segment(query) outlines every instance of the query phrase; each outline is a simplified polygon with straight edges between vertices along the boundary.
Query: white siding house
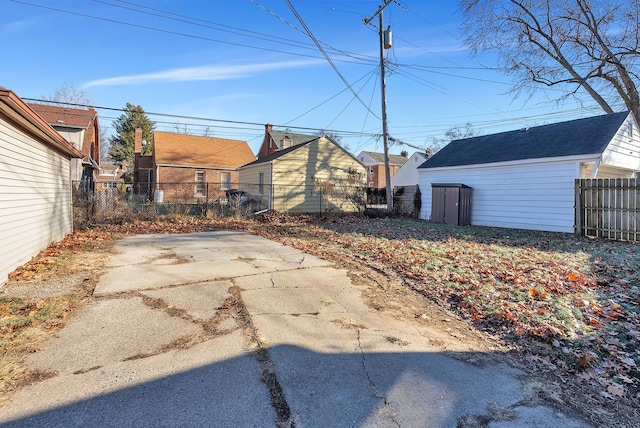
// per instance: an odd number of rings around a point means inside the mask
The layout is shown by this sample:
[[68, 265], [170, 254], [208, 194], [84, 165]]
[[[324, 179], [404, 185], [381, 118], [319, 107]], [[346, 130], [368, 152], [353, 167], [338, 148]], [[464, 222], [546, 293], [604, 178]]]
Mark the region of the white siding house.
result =
[[419, 168], [419, 184], [422, 194], [420, 218], [430, 220], [432, 213], [432, 183], [458, 183], [472, 187], [471, 206], [471, 224], [476, 225], [573, 233], [575, 221], [575, 178], [632, 178], [640, 168], [640, 137], [637, 123], [629, 113], [624, 112], [536, 127], [515, 131], [453, 141]]
[[418, 184], [418, 167], [427, 160], [427, 153], [415, 152], [399, 169], [391, 178], [391, 185], [392, 189], [401, 186], [414, 186]]
[[9, 273], [55, 241], [59, 240], [72, 231], [73, 225], [71, 197], [71, 159], [82, 157], [81, 153], [75, 149], [17, 96], [13, 92], [0, 87], [0, 285], [6, 281]]

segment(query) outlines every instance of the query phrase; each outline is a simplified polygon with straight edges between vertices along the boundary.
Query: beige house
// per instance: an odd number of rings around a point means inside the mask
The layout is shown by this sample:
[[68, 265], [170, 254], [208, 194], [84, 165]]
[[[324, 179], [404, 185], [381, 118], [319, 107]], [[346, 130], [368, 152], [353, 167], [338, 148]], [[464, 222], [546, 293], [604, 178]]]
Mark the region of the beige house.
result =
[[0, 191], [0, 284], [6, 281], [10, 272], [27, 261], [54, 241], [60, 240], [73, 230], [72, 195], [72, 179], [70, 173], [74, 159], [83, 159], [83, 153], [76, 149], [20, 98], [12, 91], [0, 87], [0, 132], [3, 136], [0, 140], [0, 175], [2, 182]]
[[[365, 167], [353, 156], [329, 137], [308, 136], [307, 141], [291, 146], [285, 146], [244, 166], [239, 168], [240, 188], [251, 194], [256, 199], [260, 199], [263, 206], [280, 212], [298, 213], [354, 212], [363, 208], [366, 172]], [[273, 132], [267, 127], [267, 134]]]

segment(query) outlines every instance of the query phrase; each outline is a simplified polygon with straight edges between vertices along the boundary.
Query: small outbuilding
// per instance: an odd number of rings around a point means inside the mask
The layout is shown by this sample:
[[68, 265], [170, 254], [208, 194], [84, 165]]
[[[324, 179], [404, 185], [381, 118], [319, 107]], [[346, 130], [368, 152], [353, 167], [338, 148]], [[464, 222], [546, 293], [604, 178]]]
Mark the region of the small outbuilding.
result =
[[72, 195], [72, 178], [70, 174], [73, 159], [82, 159], [83, 154], [76, 149], [20, 98], [13, 92], [0, 86], [0, 179], [3, 183], [0, 187], [0, 270], [0, 285], [7, 280], [9, 273], [55, 241], [60, 240], [73, 230]]
[[[278, 149], [239, 168], [240, 188], [260, 200], [261, 205], [273, 210], [290, 214], [309, 213], [315, 214], [356, 212], [364, 208], [364, 187], [366, 171], [362, 164], [330, 137], [304, 136], [296, 134], [297, 145], [280, 144]], [[267, 136], [259, 153], [265, 153], [264, 146], [273, 142], [272, 136], [278, 134], [267, 126], [266, 130]]]
[[422, 191], [420, 218], [432, 220], [433, 193], [432, 188], [433, 183], [456, 183], [473, 189], [470, 202], [470, 224], [477, 225], [573, 233], [575, 223], [575, 178], [635, 178], [640, 168], [640, 129], [630, 112], [622, 112], [453, 141], [419, 167], [419, 186]]

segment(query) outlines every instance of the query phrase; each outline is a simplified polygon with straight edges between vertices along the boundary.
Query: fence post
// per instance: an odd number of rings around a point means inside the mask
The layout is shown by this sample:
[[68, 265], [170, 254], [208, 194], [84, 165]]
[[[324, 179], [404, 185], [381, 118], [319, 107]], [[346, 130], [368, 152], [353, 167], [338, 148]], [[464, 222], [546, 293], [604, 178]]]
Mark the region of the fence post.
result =
[[206, 216], [207, 214], [208, 209], [209, 205], [209, 182], [206, 182], [205, 189], [205, 203], [204, 207], [202, 211], [203, 216]]
[[574, 233], [582, 236], [582, 215], [581, 217], [582, 209], [583, 204], [581, 196], [581, 179], [575, 179], [575, 202], [574, 206], [575, 212], [575, 220]]

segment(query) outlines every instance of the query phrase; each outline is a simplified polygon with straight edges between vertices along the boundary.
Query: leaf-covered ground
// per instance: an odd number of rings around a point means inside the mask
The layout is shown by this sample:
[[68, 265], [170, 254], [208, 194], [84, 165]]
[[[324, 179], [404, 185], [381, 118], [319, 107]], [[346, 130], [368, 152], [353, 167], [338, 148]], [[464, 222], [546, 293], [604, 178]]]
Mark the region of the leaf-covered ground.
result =
[[[246, 230], [327, 259], [350, 269], [374, 269], [401, 282], [407, 292], [452, 311], [472, 326], [501, 340], [524, 365], [535, 372], [544, 373], [561, 385], [564, 393], [599, 425], [640, 426], [640, 370], [640, 258], [638, 244], [577, 237], [572, 235], [478, 227], [454, 227], [404, 219], [372, 219], [360, 216], [331, 218], [291, 217], [270, 213], [253, 220], [178, 218], [148, 221], [133, 221], [120, 225], [109, 225], [75, 233], [46, 250], [11, 276], [14, 283], [73, 271], [74, 261], [84, 260], [86, 271], [92, 259], [83, 259], [78, 255], [105, 252], [116, 237], [136, 233], [182, 233], [205, 230], [239, 229]], [[57, 326], [76, 305], [77, 300], [66, 301], [58, 296], [30, 301], [3, 299], [0, 319], [12, 327], [0, 329], [3, 348], [0, 357], [12, 351], [12, 341], [26, 349], [20, 333], [38, 326]], [[38, 311], [51, 305], [52, 322], [37, 318]]]
[[568, 387], [567, 397], [579, 392], [582, 410], [599, 412], [593, 419], [602, 424], [615, 419], [619, 413], [625, 413], [640, 426], [640, 388], [640, 257], [637, 244], [579, 237], [572, 235], [478, 227], [455, 227], [402, 219], [371, 219], [359, 217], [346, 217], [325, 220], [278, 217], [268, 222], [280, 225], [257, 229], [262, 235], [332, 260], [349, 259], [365, 265], [383, 266], [385, 271], [401, 277], [407, 288], [457, 313], [477, 328], [498, 337], [510, 345], [516, 355], [530, 367], [547, 373]]

